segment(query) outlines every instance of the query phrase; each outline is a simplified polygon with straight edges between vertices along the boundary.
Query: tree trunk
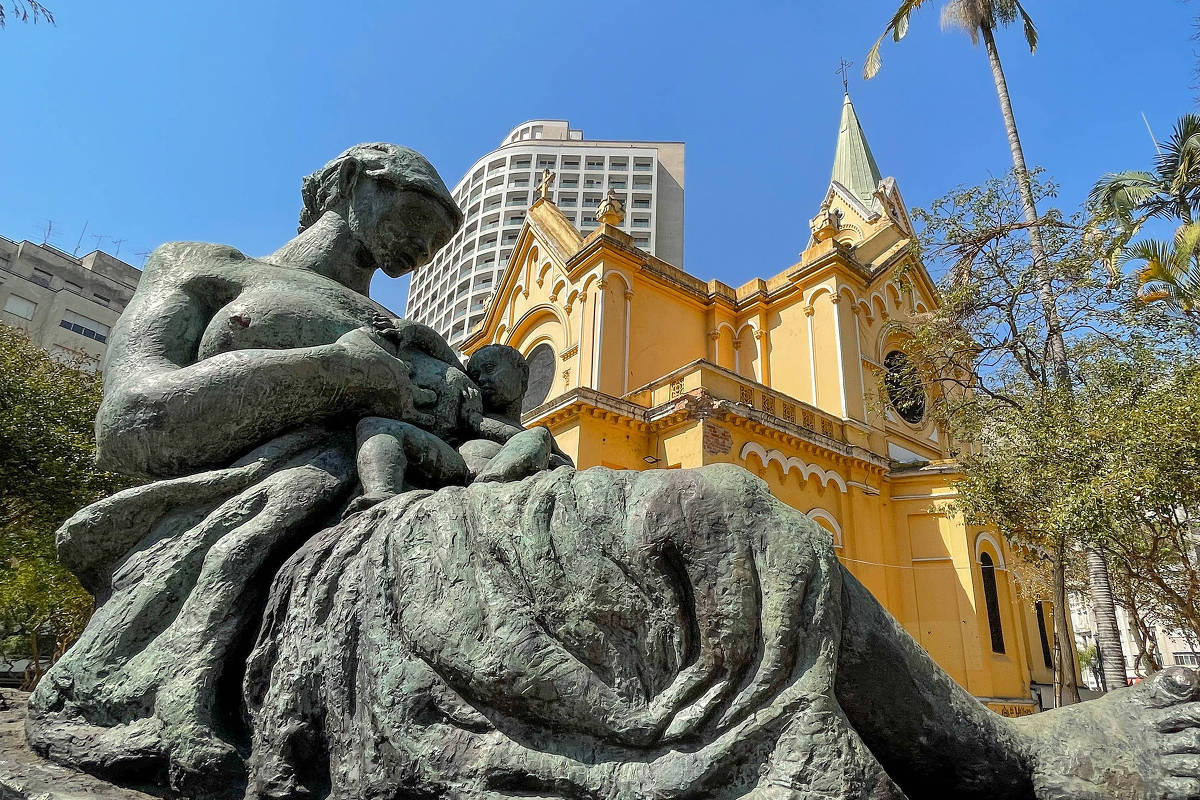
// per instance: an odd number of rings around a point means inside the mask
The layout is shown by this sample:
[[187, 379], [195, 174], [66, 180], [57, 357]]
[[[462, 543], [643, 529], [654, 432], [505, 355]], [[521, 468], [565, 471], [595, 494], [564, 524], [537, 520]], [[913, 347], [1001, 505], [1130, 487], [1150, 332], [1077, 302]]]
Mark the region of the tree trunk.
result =
[[1098, 547], [1091, 546], [1086, 549], [1086, 553], [1090, 590], [1096, 622], [1097, 645], [1102, 657], [1102, 664], [1105, 684], [1108, 690], [1124, 687], [1127, 683], [1124, 655], [1117, 620], [1115, 606], [1106, 559]]
[[1046, 258], [1038, 221], [1039, 221], [1022, 146], [1020, 141], [1006, 81], [992, 30], [988, 25], [981, 25], [980, 31], [988, 57], [1008, 138], [1015, 176], [1022, 202], [1025, 220], [1029, 225], [1028, 232], [1032, 257], [1039, 282], [1038, 292], [1047, 333], [1049, 357], [1055, 388], [1062, 389], [1069, 387], [1070, 377], [1061, 325], [1053, 289], [1052, 276]]
[[1138, 649], [1135, 659], [1135, 673], [1139, 675], [1146, 675], [1143, 671], [1150, 657], [1147, 645], [1147, 637], [1142, 624], [1136, 601], [1133, 597], [1132, 592], [1126, 589], [1122, 605], [1125, 610], [1130, 623], [1131, 634]]
[[1079, 697], [1074, 644], [1069, 624], [1065, 574], [1064, 553], [1060, 547], [1055, 553], [1052, 560], [1054, 603], [1054, 626], [1056, 665], [1056, 705], [1060, 706], [1078, 703]]
[[[1030, 238], [1030, 248], [1038, 283], [1038, 294], [1046, 330], [1048, 359], [1054, 390], [1071, 393], [1070, 372], [1050, 266], [1045, 255], [1037, 211], [1025, 158], [1019, 136], [1006, 80], [991, 26], [981, 24], [980, 33], [987, 53], [1007, 135], [1016, 179]], [[1102, 656], [1106, 683], [1110, 686], [1125, 686], [1124, 661], [1116, 623], [1107, 564], [1102, 555], [1094, 559], [1089, 548], [1088, 563], [1098, 627], [1097, 644]], [[1112, 683], [1119, 671], [1120, 680]]]

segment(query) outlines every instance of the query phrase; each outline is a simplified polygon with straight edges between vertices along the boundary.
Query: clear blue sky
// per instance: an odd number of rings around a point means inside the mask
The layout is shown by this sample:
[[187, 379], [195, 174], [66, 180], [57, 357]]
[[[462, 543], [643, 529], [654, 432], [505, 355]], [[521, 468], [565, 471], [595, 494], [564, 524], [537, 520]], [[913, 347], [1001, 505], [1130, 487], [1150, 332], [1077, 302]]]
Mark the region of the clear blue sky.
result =
[[[939, 29], [939, 2], [918, 15], [905, 42], [884, 44], [884, 71], [869, 83], [857, 76], [865, 53], [880, 32], [896, 0], [756, 2], [476, 2], [440, 3], [272, 1], [236, 3], [46, 0], [58, 17], [58, 26], [9, 24], [0, 34], [0, 69], [6, 88], [0, 120], [0, 235], [39, 241], [47, 219], [55, 221], [53, 243], [71, 252], [86, 221], [82, 253], [95, 248], [91, 233], [107, 235], [101, 246], [133, 261], [163, 241], [185, 239], [229, 243], [257, 256], [271, 251], [296, 230], [300, 178], [354, 142], [382, 140], [408, 144], [429, 156], [450, 186], [515, 124], [534, 117], [567, 118], [589, 137], [686, 141], [686, 270], [732, 283], [774, 274], [794, 261], [828, 182], [841, 99], [835, 68], [842, 57], [856, 61], [850, 90], [882, 172], [896, 177], [909, 206], [921, 206], [955, 186], [1004, 172], [1010, 162], [985, 55], [961, 33]], [[1141, 112], [1162, 137], [1179, 114], [1193, 110], [1194, 20], [1200, 5], [1168, 0], [1026, 0], [1042, 34], [1042, 47], [1030, 57], [1016, 29], [999, 39], [1029, 161], [1046, 167], [1063, 184], [1063, 205], [1076, 206], [1101, 171], [1148, 166], [1153, 152]], [[407, 281], [376, 281], [375, 296], [399, 311]]]

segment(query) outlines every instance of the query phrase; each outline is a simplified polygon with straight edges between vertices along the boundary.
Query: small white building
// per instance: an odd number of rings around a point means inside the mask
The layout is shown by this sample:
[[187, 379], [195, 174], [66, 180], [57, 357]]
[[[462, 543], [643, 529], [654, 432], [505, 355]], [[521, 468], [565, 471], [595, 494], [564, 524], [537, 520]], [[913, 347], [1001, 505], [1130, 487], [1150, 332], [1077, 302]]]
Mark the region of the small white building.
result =
[[[1195, 668], [1200, 664], [1200, 642], [1190, 641], [1180, 633], [1170, 631], [1159, 625], [1151, 625], [1151, 631], [1158, 658], [1164, 668], [1177, 665]], [[1096, 643], [1096, 633], [1097, 627], [1090, 599], [1075, 595], [1070, 603], [1077, 650], [1081, 654]], [[1140, 670], [1136, 661], [1139, 650], [1127, 613], [1118, 604], [1117, 609], [1117, 620], [1125, 662], [1125, 673], [1129, 682], [1146, 677], [1144, 668]], [[1092, 689], [1102, 689], [1097, 670], [1082, 669], [1081, 673], [1084, 683]]]

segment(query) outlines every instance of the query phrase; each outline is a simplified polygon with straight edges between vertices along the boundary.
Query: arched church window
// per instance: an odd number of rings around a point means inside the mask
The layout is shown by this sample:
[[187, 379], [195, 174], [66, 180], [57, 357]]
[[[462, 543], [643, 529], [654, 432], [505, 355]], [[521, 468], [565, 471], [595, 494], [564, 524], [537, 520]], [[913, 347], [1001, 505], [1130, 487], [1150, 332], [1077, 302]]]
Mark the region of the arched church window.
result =
[[925, 394], [920, 382], [920, 376], [913, 363], [906, 354], [898, 350], [893, 350], [887, 354], [884, 360], [885, 374], [884, 382], [890, 403], [902, 419], [912, 424], [920, 423], [925, 416], [926, 402]]
[[1005, 647], [998, 595], [996, 583], [994, 562], [988, 553], [982, 552], [979, 557], [981, 568], [985, 602], [989, 625], [992, 650], [997, 653], [1005, 653]]
[[547, 398], [554, 376], [554, 350], [548, 343], [541, 343], [526, 357], [529, 368], [529, 377], [527, 389], [522, 402], [522, 414], [542, 404]]

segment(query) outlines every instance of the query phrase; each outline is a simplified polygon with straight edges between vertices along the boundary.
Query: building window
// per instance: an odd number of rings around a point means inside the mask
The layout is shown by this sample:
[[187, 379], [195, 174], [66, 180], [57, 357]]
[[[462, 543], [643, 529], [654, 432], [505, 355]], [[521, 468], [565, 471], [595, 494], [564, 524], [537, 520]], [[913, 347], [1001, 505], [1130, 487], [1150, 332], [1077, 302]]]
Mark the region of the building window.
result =
[[27, 299], [14, 294], [9, 296], [5, 303], [4, 310], [13, 315], [26, 320], [32, 320], [36, 311], [37, 305], [36, 303]]
[[52, 277], [53, 277], [51, 273], [35, 268], [34, 268], [30, 279], [32, 282], [45, 288], [50, 288]]
[[916, 425], [925, 417], [926, 401], [924, 392], [920, 385], [920, 377], [913, 364], [906, 354], [897, 349], [888, 353], [884, 360], [885, 374], [884, 383], [891, 405], [906, 422]]
[[1053, 659], [1047, 631], [1046, 611], [1044, 605], [1040, 600], [1035, 603], [1035, 613], [1037, 617], [1040, 641], [1044, 664], [1047, 669], [1053, 669]]
[[104, 344], [110, 331], [107, 325], [77, 313], [65, 310], [59, 326]]
[[1005, 648], [999, 602], [996, 583], [994, 562], [988, 553], [982, 552], [979, 558], [981, 569], [986, 608], [988, 618], [992, 650], [996, 653], [1005, 653]]
[[1193, 652], [1173, 652], [1172, 654], [1176, 665], [1189, 666], [1193, 667], [1200, 665], [1200, 654]]
[[527, 358], [529, 370], [529, 378], [522, 404], [522, 414], [545, 402], [554, 378], [554, 365], [555, 359], [552, 347], [545, 342], [536, 346]]

